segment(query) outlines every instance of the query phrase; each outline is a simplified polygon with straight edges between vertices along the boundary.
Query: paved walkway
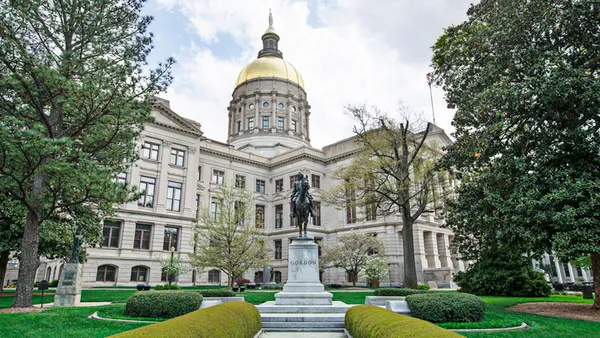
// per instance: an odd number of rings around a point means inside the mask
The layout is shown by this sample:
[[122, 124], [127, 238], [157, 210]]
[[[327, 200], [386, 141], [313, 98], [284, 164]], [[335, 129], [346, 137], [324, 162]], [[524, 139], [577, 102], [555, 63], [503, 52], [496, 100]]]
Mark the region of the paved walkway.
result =
[[344, 338], [347, 336], [342, 332], [265, 332], [261, 334], [260, 338]]
[[[78, 307], [97, 306], [102, 306], [109, 305], [112, 303], [110, 302], [79, 302], [81, 303], [74, 305]], [[53, 306], [55, 304], [51, 303], [44, 303], [43, 306], [45, 308], [49, 308]], [[34, 307], [41, 307], [41, 305], [39, 304], [35, 304]]]

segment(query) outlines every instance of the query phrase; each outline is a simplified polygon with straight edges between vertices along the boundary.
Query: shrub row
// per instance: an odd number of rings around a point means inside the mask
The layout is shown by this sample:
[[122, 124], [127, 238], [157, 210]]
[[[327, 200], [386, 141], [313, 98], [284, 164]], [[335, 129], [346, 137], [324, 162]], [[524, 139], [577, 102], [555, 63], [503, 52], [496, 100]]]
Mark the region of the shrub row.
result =
[[401, 315], [379, 307], [368, 305], [352, 306], [346, 313], [345, 318], [345, 326], [347, 331], [355, 338], [403, 337], [428, 338], [457, 337], [463, 336], [439, 327], [431, 323], [419, 319]]
[[209, 290], [201, 290], [195, 291], [199, 293], [204, 297], [236, 297], [236, 293], [230, 290], [214, 289], [216, 290], [207, 289]]
[[437, 323], [448, 322], [470, 322], [481, 321], [484, 319], [485, 303], [478, 297], [474, 295], [463, 293], [435, 292], [431, 292], [426, 294], [415, 294], [407, 296], [406, 299], [411, 312], [411, 316], [431, 322]]
[[202, 293], [196, 292], [171, 291], [151, 291], [147, 292], [139, 292], [130, 297], [126, 304], [125, 315], [133, 317], [164, 318], [171, 318], [183, 315], [199, 309], [203, 299]]
[[182, 288], [177, 285], [179, 284], [174, 283], [169, 286], [169, 284], [167, 283], [163, 285], [157, 285], [153, 288], [156, 290], [179, 290]]
[[380, 288], [376, 290], [375, 289], [374, 296], [406, 296], [414, 294], [424, 293], [428, 291], [426, 290], [420, 290], [404, 288]]
[[260, 314], [254, 305], [244, 302], [230, 302], [200, 310], [160, 323], [150, 325], [116, 335], [111, 337], [126, 338], [166, 337], [183, 338], [193, 337], [204, 338], [253, 338], [262, 327]]

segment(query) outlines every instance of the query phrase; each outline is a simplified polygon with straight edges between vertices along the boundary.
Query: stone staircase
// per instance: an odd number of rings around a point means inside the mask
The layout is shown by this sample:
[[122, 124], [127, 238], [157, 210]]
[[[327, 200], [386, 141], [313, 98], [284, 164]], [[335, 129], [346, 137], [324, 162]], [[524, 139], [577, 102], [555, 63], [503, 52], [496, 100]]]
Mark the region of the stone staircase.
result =
[[332, 305], [327, 306], [311, 305], [291, 305], [289, 306], [275, 305], [275, 302], [267, 302], [257, 306], [261, 314], [262, 320], [263, 330], [267, 332], [275, 332], [279, 331], [292, 332], [341, 332], [345, 329], [344, 322], [345, 313], [351, 306], [344, 303], [334, 301]]

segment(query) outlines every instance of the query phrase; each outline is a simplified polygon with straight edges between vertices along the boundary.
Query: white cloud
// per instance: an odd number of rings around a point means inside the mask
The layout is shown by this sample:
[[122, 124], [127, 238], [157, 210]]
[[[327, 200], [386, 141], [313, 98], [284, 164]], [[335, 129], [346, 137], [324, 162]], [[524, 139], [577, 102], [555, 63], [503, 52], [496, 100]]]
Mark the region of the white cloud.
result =
[[[191, 28], [188, 34], [196, 34], [207, 47], [185, 46], [177, 53], [178, 65], [174, 70], [175, 81], [167, 95], [173, 109], [182, 115], [201, 122], [205, 136], [225, 142], [227, 135], [227, 110], [236, 77], [244, 65], [254, 59], [261, 46], [260, 38], [267, 26], [268, 8], [273, 10], [274, 26], [281, 38], [279, 46], [286, 60], [292, 63], [303, 76], [311, 109], [311, 137], [313, 146], [321, 147], [351, 135], [352, 121], [343, 114], [343, 106], [349, 103], [367, 103], [393, 114], [399, 98], [431, 118], [431, 108], [425, 75], [429, 70], [431, 55], [429, 48], [447, 25], [463, 21], [468, 5], [468, 0], [390, 1], [358, 1], [318, 2], [316, 16], [319, 22], [317, 28], [309, 25], [310, 6], [307, 1], [277, 0], [247, 1], [173, 0], [157, 0], [163, 7], [180, 10], [189, 21]], [[453, 112], [445, 108], [442, 90], [433, 89], [437, 124], [449, 131]], [[219, 37], [228, 34], [241, 49], [240, 54], [218, 59], [213, 51], [219, 47]]]

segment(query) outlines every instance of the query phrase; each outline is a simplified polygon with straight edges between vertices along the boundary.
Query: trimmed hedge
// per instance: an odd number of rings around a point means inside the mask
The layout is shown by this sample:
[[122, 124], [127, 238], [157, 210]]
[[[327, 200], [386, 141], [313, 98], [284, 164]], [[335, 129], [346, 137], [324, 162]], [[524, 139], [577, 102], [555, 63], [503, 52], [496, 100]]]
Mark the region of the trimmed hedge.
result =
[[448, 322], [474, 322], [484, 320], [485, 304], [479, 297], [471, 294], [443, 292], [433, 292], [426, 294], [418, 294], [407, 296], [406, 299], [411, 312], [411, 316], [431, 322], [439, 323]]
[[423, 293], [427, 292], [427, 290], [420, 290], [405, 288], [380, 288], [376, 290], [375, 289], [374, 296], [407, 296], [409, 295]]
[[367, 305], [352, 306], [346, 313], [345, 318], [345, 326], [347, 331], [355, 338], [405, 337], [426, 338], [462, 337], [461, 335], [447, 330], [425, 321], [398, 314], [392, 311], [375, 306]]
[[202, 290], [196, 291], [199, 293], [203, 295], [203, 297], [236, 297], [236, 293], [230, 290], [223, 290], [217, 289], [213, 290], [210, 289], [206, 290]]
[[173, 291], [150, 291], [148, 292], [138, 292], [129, 298], [126, 304], [125, 315], [132, 317], [167, 318], [177, 317], [199, 309], [204, 296], [197, 292]]
[[255, 336], [262, 327], [261, 318], [260, 314], [255, 306], [245, 302], [230, 302], [196, 311], [182, 316], [159, 323], [146, 326], [119, 334], [111, 337], [126, 338], [160, 338], [164, 337], [185, 338], [197, 337], [200, 338], [251, 338]]

